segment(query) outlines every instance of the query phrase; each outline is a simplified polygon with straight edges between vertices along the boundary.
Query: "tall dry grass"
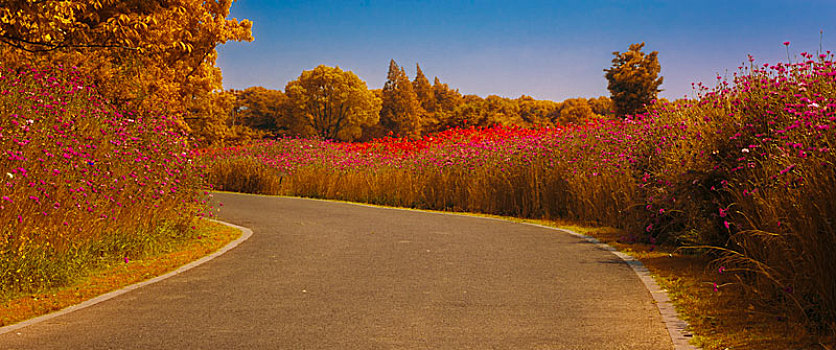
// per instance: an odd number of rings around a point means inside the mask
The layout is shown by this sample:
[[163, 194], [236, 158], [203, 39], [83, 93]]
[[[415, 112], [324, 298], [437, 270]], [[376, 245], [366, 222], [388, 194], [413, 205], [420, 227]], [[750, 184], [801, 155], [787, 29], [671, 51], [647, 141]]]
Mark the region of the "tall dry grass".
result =
[[191, 161], [186, 139], [173, 119], [162, 116], [139, 116], [113, 109], [75, 70], [60, 68], [18, 70], [0, 70], [0, 194], [0, 300], [69, 283], [100, 265], [129, 260], [155, 250], [165, 248], [168, 244], [189, 234], [191, 220], [202, 213], [202, 173]]
[[833, 222], [836, 184], [834, 174], [836, 131], [836, 70], [832, 56], [804, 54], [799, 63], [751, 66], [735, 75], [731, 82], [722, 82], [714, 89], [702, 91], [702, 98], [691, 105], [662, 107], [655, 119], [665, 125], [688, 125], [688, 128], [672, 128], [671, 139], [677, 140], [659, 156], [660, 161], [650, 166], [652, 177], [671, 184], [651, 188], [665, 198], [677, 196], [681, 199], [668, 215], [660, 215], [654, 219], [673, 227], [687, 243], [712, 247], [721, 258], [716, 264], [735, 274], [735, 285], [745, 288], [750, 299], [762, 310], [775, 313], [779, 317], [799, 320], [821, 331], [836, 332], [836, 227]]

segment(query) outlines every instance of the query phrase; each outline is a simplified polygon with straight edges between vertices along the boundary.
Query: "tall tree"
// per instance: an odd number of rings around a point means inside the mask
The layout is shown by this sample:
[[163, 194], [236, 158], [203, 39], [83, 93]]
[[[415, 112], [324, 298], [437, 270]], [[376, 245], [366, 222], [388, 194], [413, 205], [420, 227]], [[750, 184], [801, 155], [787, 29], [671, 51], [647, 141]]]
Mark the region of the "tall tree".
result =
[[312, 70], [304, 71], [298, 79], [288, 83], [285, 89], [285, 93], [293, 129], [297, 133], [305, 136], [316, 135], [324, 138], [351, 141], [361, 136], [362, 127], [377, 124], [382, 101], [372, 92], [368, 90], [366, 83], [361, 80], [352, 71], [343, 71], [338, 67], [331, 67], [320, 65]]
[[641, 50], [646, 44], [643, 42], [639, 44], [631, 44], [628, 51], [621, 53], [617, 51], [613, 52], [612, 68], [603, 70], [606, 72], [605, 76], [608, 81], [608, 86], [615, 109], [615, 113], [620, 116], [639, 114], [646, 111], [645, 106], [651, 103], [660, 91], [659, 86], [663, 83], [663, 78], [658, 76], [661, 70], [657, 50], [645, 55]]
[[399, 67], [394, 60], [391, 60], [386, 82], [382, 91], [382, 108], [380, 112], [380, 123], [386, 128], [403, 137], [415, 138], [421, 135], [421, 122], [420, 118], [421, 108], [412, 84], [406, 74], [403, 68]]
[[419, 64], [416, 64], [416, 75], [413, 81], [413, 87], [419, 102], [424, 110], [428, 112], [434, 112], [436, 103], [434, 93], [432, 86], [427, 78], [424, 74]]
[[89, 75], [102, 94], [115, 104], [131, 103], [133, 108], [153, 110], [177, 114], [202, 107], [192, 105], [214, 90], [221, 89], [221, 71], [215, 66], [216, 46], [229, 40], [252, 41], [251, 22], [245, 20], [227, 19], [233, 0], [106, 0], [66, 1], [0, 0], [0, 63], [10, 68], [36, 64], [75, 66]]
[[430, 85], [429, 81], [421, 69], [420, 65], [416, 64], [416, 76], [412, 83], [415, 92], [421, 107], [421, 111], [420, 116], [422, 131], [426, 133], [437, 131], [439, 126], [439, 120], [436, 115], [436, 101], [432, 85]]

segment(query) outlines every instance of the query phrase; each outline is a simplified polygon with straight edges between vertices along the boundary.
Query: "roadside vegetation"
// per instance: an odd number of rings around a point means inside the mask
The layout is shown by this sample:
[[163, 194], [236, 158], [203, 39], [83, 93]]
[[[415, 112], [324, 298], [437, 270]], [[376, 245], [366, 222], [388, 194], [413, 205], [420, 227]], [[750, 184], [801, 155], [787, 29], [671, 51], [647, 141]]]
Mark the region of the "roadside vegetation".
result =
[[836, 325], [836, 258], [836, 229], [833, 225], [836, 170], [833, 148], [836, 134], [836, 66], [830, 53], [804, 54], [798, 63], [752, 64], [712, 88], [700, 87], [698, 99], [652, 104], [648, 112], [621, 119], [594, 120], [581, 124], [530, 129], [503, 126], [456, 128], [417, 139], [385, 138], [365, 143], [343, 143], [325, 140], [289, 137], [237, 147], [203, 149], [202, 156], [210, 163], [209, 180], [221, 190], [327, 198], [415, 208], [475, 212], [531, 218], [557, 219], [620, 228], [624, 233], [619, 242], [649, 245], [651, 251], [662, 245], [677, 247], [678, 253], [710, 260], [707, 289], [717, 295], [738, 295], [747, 304], [735, 312], [760, 315], [804, 331], [811, 343], [832, 341]]
[[[128, 2], [115, 0], [82, 1], [6, 1], [0, 8], [0, 306], [0, 323], [7, 324], [35, 314], [8, 307], [21, 301], [24, 309], [47, 311], [70, 305], [82, 295], [88, 299], [94, 294], [67, 289], [98, 278], [103, 286], [92, 289], [99, 293], [131, 283], [132, 279], [104, 277], [111, 267], [125, 268], [125, 275], [135, 275], [147, 261], [176, 253], [193, 258], [195, 252], [207, 253], [193, 242], [212, 236], [201, 221], [208, 209], [207, 188], [202, 168], [191, 157], [192, 138], [210, 124], [213, 107], [226, 101], [212, 90], [220, 88], [221, 74], [215, 65], [216, 45], [230, 40], [251, 41], [251, 22], [227, 19], [232, 1], [189, 0]], [[237, 134], [236, 128], [214, 128], [204, 133]], [[155, 272], [177, 267], [163, 263]]]
[[0, 139], [2, 179], [0, 185], [0, 268], [0, 301], [72, 283], [103, 264], [134, 259], [165, 250], [171, 245], [193, 237], [194, 220], [202, 216], [206, 206], [201, 169], [191, 160], [185, 136], [178, 128], [174, 119], [162, 116], [144, 116], [125, 113], [112, 107], [87, 85], [77, 71], [62, 68], [32, 69], [20, 71], [3, 70], [0, 77]]
[[[228, 41], [252, 41], [250, 21], [227, 19], [232, 0], [117, 1], [93, 0], [85, 2], [10, 1], [0, 8], [0, 290], [0, 303], [8, 306], [33, 295], [59, 294], [97, 273], [182, 250], [201, 238], [209, 185], [221, 190], [327, 198], [414, 208], [481, 213], [613, 227], [616, 231], [585, 229], [626, 250], [631, 250], [662, 278], [706, 347], [766, 347], [770, 344], [831, 348], [836, 345], [836, 165], [836, 64], [831, 52], [803, 53], [793, 62], [756, 65], [753, 59], [729, 80], [718, 79], [716, 86], [698, 86], [696, 99], [656, 100], [661, 82], [658, 52], [643, 53], [644, 44], [632, 44], [627, 52], [614, 52], [613, 66], [604, 70], [611, 96], [545, 101], [532, 98], [464, 95], [435, 78], [432, 85], [418, 65], [413, 79], [392, 59], [384, 86], [371, 89], [353, 72], [323, 65], [305, 71], [281, 91], [256, 87], [223, 91], [215, 46]], [[2, 323], [19, 319], [2, 314]]]

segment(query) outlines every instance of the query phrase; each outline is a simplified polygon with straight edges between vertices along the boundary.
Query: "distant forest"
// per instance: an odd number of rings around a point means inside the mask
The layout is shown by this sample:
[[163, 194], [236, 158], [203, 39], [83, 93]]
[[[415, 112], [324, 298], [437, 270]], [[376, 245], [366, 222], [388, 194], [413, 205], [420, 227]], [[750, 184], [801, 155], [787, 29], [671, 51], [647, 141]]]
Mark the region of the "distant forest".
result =
[[[614, 115], [613, 101], [607, 96], [592, 98], [572, 98], [561, 102], [538, 100], [524, 95], [517, 98], [509, 98], [492, 95], [483, 98], [476, 95], [463, 95], [435, 77], [431, 83], [420, 67], [416, 64], [416, 75], [411, 81], [402, 68], [392, 59], [386, 82], [382, 88], [371, 89], [351, 71], [344, 71], [337, 67], [320, 66], [305, 72], [296, 80], [289, 83], [284, 91], [268, 89], [258, 86], [240, 90], [230, 90], [216, 93], [214, 100], [223, 102], [227, 128], [199, 127], [203, 139], [209, 141], [223, 140], [234, 143], [238, 139], [288, 135], [308, 137], [315, 136], [344, 141], [364, 141], [387, 136], [415, 138], [456, 127], [475, 127], [497, 125], [528, 127], [544, 127], [580, 123], [597, 118], [608, 118]], [[203, 119], [204, 123], [220, 117], [216, 110], [215, 118]]]

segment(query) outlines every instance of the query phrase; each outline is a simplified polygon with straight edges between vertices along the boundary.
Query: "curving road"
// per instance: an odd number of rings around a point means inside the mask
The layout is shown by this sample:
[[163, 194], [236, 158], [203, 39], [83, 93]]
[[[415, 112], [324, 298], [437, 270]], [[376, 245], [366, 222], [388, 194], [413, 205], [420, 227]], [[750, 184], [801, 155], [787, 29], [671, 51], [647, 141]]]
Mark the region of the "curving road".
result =
[[254, 235], [238, 247], [217, 258], [184, 273], [81, 310], [0, 335], [0, 349], [510, 349], [671, 349], [671, 340], [651, 296], [632, 269], [614, 255], [576, 237], [553, 230], [491, 219], [372, 207], [304, 199], [225, 194], [214, 195], [224, 204], [219, 214], [220, 219], [253, 229]]

